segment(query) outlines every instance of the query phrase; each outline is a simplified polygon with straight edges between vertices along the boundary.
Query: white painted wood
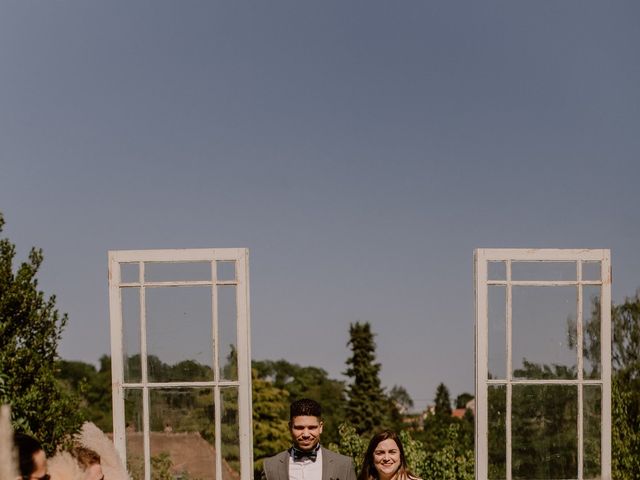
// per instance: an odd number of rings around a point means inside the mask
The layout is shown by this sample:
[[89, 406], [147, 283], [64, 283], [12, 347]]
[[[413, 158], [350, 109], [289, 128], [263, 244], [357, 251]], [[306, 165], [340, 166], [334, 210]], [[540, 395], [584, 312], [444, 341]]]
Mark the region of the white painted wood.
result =
[[[578, 285], [577, 291], [576, 338], [577, 370], [577, 376], [580, 383], [577, 388], [578, 392], [577, 432], [578, 436], [578, 445], [584, 445], [584, 414], [583, 401], [584, 401], [582, 380], [584, 376], [583, 372], [583, 292], [582, 286]], [[583, 478], [584, 456], [584, 448], [578, 448], [578, 455], [577, 459], [578, 465], [578, 479]], [[576, 264], [578, 283], [582, 277], [582, 261], [578, 261]]]
[[512, 346], [512, 272], [512, 263], [510, 259], [506, 259], [506, 278], [507, 282], [506, 291], [506, 312], [505, 316], [506, 322], [506, 348], [507, 366], [506, 403], [506, 407], [505, 414], [506, 418], [505, 453], [505, 460], [506, 480], [512, 480], [512, 399], [513, 371]]
[[[214, 281], [204, 280], [200, 280], [196, 281], [146, 281], [143, 283], [146, 287], [170, 287], [193, 286], [208, 286], [215, 285]], [[138, 287], [142, 285], [141, 283], [135, 282], [131, 282], [127, 283], [123, 283], [119, 286], [124, 287]], [[238, 283], [235, 281], [218, 281], [216, 285], [235, 285]]]
[[[124, 411], [123, 378], [123, 332], [120, 290], [119, 286], [120, 280], [120, 266], [113, 251], [108, 252], [108, 261], [109, 298], [110, 318], [110, 329], [111, 343], [112, 395], [113, 427], [113, 439], [115, 447], [122, 460], [126, 460], [126, 445], [124, 420], [125, 415]], [[122, 422], [116, 421], [116, 417], [123, 420]]]
[[513, 261], [543, 261], [547, 262], [564, 261], [575, 261], [579, 260], [588, 261], [597, 261], [602, 260], [604, 249], [539, 249], [531, 248], [501, 249], [479, 248], [477, 250], [486, 261], [503, 261], [509, 259]]
[[[583, 388], [587, 385], [597, 385], [602, 387], [601, 464], [601, 480], [611, 480], [611, 283], [610, 252], [606, 249], [477, 249], [474, 253], [475, 263], [476, 335], [476, 480], [486, 480], [488, 472], [488, 413], [487, 394], [489, 386], [505, 385], [507, 391], [506, 478], [510, 480], [512, 476], [511, 445], [511, 416], [512, 386], [517, 385], [575, 385], [578, 390], [578, 423], [577, 427], [578, 463], [577, 480], [583, 480], [584, 401]], [[512, 375], [512, 317], [511, 292], [512, 286], [576, 286], [577, 290], [577, 363], [578, 373], [576, 379], [562, 379], [540, 380], [514, 379]], [[487, 305], [488, 285], [504, 285], [506, 289], [506, 324], [507, 336], [506, 343], [507, 379], [487, 379], [488, 343], [488, 318]], [[585, 379], [583, 373], [584, 360], [582, 319], [583, 315], [583, 294], [582, 287], [587, 285], [601, 285], [601, 356], [602, 374], [600, 379]], [[576, 280], [531, 281], [511, 280], [512, 261], [525, 262], [576, 262]], [[487, 280], [487, 265], [488, 261], [505, 261], [507, 277], [503, 280]], [[582, 264], [586, 261], [599, 261], [601, 265], [601, 279], [582, 280]]]
[[488, 419], [487, 388], [485, 384], [488, 374], [488, 297], [486, 284], [487, 272], [487, 262], [483, 251], [477, 250], [474, 255], [475, 259], [475, 279], [476, 329], [475, 333], [476, 365], [476, 386], [475, 390], [476, 404], [475, 427], [476, 434], [475, 445], [475, 480], [486, 480], [488, 476]]
[[611, 288], [612, 280], [610, 250], [602, 250], [601, 267], [602, 288], [601, 293], [601, 358], [602, 380], [602, 428], [601, 432], [602, 454], [601, 460], [602, 466], [602, 478], [605, 480], [611, 480]]
[[237, 318], [246, 318], [245, 322], [237, 321], [238, 376], [239, 386], [238, 392], [239, 410], [239, 423], [240, 449], [250, 453], [241, 458], [241, 474], [243, 478], [250, 478], [253, 471], [252, 413], [251, 376], [250, 308], [249, 287], [249, 253], [246, 249], [243, 254], [239, 257], [236, 264], [236, 271], [242, 273], [236, 276], [239, 280], [236, 292]]
[[491, 280], [487, 281], [487, 285], [491, 285], [506, 286], [508, 283], [513, 286], [574, 286], [579, 284], [582, 285], [599, 285], [602, 283], [598, 281], [584, 281], [580, 282], [573, 280], [568, 281], [566, 280], [546, 281], [526, 280], [511, 280], [510, 282], [497, 280]]
[[[109, 252], [109, 283], [112, 356], [114, 442], [121, 457], [126, 460], [126, 440], [124, 398], [125, 390], [139, 389], [142, 393], [143, 402], [143, 433], [145, 480], [151, 479], [150, 456], [149, 394], [151, 389], [183, 387], [195, 388], [207, 387], [212, 389], [214, 398], [214, 416], [216, 463], [216, 478], [222, 478], [221, 407], [221, 387], [236, 387], [238, 391], [238, 403], [241, 475], [240, 480], [250, 480], [253, 472], [252, 444], [251, 380], [248, 250], [243, 248], [207, 249], [196, 249], [132, 250]], [[212, 308], [211, 312], [214, 380], [193, 382], [149, 382], [147, 359], [148, 348], [146, 334], [146, 287], [171, 287], [180, 288], [194, 286], [211, 286]], [[236, 285], [236, 321], [238, 368], [238, 380], [233, 381], [220, 378], [219, 344], [218, 337], [218, 295], [217, 288], [221, 285]], [[140, 309], [141, 367], [141, 380], [134, 382], [124, 382], [124, 363], [121, 288], [139, 288]], [[170, 263], [211, 262], [211, 280], [145, 281], [145, 264], [154, 262]], [[236, 268], [236, 280], [217, 280], [217, 261], [234, 261]], [[139, 269], [137, 281], [121, 282], [120, 267], [121, 263], [138, 263]]]

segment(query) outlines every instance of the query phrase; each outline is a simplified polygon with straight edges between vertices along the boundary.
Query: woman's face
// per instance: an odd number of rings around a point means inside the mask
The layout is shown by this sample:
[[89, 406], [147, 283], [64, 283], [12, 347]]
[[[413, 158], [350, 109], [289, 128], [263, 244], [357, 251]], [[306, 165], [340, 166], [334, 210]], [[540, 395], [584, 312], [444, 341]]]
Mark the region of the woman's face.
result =
[[397, 472], [401, 465], [400, 460], [400, 451], [396, 442], [392, 439], [387, 439], [380, 442], [376, 447], [373, 453], [373, 457], [374, 465], [378, 473], [379, 479], [386, 480], [392, 478]]
[[100, 463], [94, 463], [87, 468], [85, 475], [84, 480], [103, 480], [104, 478]]

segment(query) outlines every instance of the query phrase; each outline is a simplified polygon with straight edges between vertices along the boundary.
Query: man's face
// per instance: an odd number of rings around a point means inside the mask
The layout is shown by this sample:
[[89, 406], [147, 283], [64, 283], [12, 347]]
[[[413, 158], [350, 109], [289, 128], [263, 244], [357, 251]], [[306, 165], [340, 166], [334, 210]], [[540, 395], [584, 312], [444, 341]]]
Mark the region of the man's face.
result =
[[42, 450], [37, 451], [39, 452], [34, 453], [33, 458], [34, 466], [34, 470], [31, 475], [31, 479], [37, 479], [44, 478], [46, 474], [47, 464], [45, 452]]
[[323, 427], [323, 424], [318, 417], [312, 416], [295, 416], [290, 423], [290, 431], [294, 445], [300, 450], [307, 451], [314, 449], [319, 442]]

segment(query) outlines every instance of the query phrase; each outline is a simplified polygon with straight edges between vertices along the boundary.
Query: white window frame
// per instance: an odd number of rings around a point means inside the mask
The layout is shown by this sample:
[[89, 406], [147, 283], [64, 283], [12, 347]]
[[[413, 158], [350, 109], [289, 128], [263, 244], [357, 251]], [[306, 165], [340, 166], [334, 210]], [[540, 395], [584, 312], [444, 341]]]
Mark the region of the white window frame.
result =
[[[146, 323], [144, 302], [145, 286], [212, 286], [212, 313], [213, 331], [217, 331], [217, 296], [214, 292], [217, 285], [236, 285], [237, 325], [237, 347], [238, 377], [237, 381], [220, 380], [220, 370], [216, 353], [213, 359], [214, 381], [184, 382], [153, 382], [153, 387], [208, 387], [213, 389], [215, 418], [215, 479], [222, 479], [221, 426], [220, 387], [238, 387], [238, 404], [241, 480], [250, 480], [253, 476], [251, 374], [249, 280], [248, 248], [209, 248], [203, 249], [121, 250], [108, 252], [109, 272], [109, 285], [113, 419], [113, 435], [115, 447], [122, 459], [126, 461], [126, 441], [124, 392], [126, 387], [141, 388], [143, 393], [143, 435], [145, 480], [151, 479], [150, 457], [149, 400], [149, 384], [146, 365], [147, 349], [145, 338]], [[141, 362], [142, 372], [141, 382], [129, 383], [124, 381], [123, 351], [124, 347], [121, 295], [121, 288], [139, 287], [140, 295]], [[211, 281], [180, 281], [158, 282], [145, 281], [144, 270], [145, 262], [168, 262], [172, 263], [195, 262], [211, 262]], [[233, 281], [217, 280], [217, 261], [235, 261], [236, 277]], [[139, 277], [137, 281], [126, 283], [121, 281], [120, 268], [121, 263], [139, 263]], [[218, 339], [213, 337], [213, 352], [218, 352]]]
[[[506, 419], [506, 480], [512, 479], [511, 449], [511, 385], [516, 384], [549, 384], [578, 385], [578, 473], [577, 480], [583, 480], [583, 402], [582, 394], [584, 385], [600, 385], [602, 389], [601, 432], [601, 479], [611, 480], [611, 274], [610, 249], [485, 249], [481, 248], [474, 251], [476, 316], [475, 321], [476, 375], [475, 458], [475, 479], [480, 480], [488, 479], [488, 387], [493, 384], [506, 385], [507, 396]], [[578, 285], [577, 312], [577, 380], [516, 380], [512, 379], [511, 290], [512, 285], [544, 286]], [[583, 285], [601, 285], [601, 379], [583, 379], [582, 302]], [[488, 380], [488, 285], [504, 285], [506, 289], [506, 379]], [[511, 279], [511, 261], [533, 261], [550, 262], [571, 261], [576, 262], [576, 280], [566, 281], [515, 281]], [[601, 261], [600, 280], [582, 280], [582, 262]], [[506, 266], [506, 280], [488, 280], [488, 261], [504, 261]]]

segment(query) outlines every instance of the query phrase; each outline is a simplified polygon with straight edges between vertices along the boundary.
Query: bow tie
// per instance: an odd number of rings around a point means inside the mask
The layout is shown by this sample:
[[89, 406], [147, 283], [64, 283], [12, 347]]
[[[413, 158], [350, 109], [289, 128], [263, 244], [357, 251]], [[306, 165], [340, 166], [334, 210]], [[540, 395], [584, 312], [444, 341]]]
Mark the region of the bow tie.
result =
[[300, 450], [294, 447], [291, 447], [290, 451], [293, 455], [294, 461], [302, 461], [308, 459], [314, 462], [316, 461], [319, 448], [319, 445], [311, 451], [306, 451]]

